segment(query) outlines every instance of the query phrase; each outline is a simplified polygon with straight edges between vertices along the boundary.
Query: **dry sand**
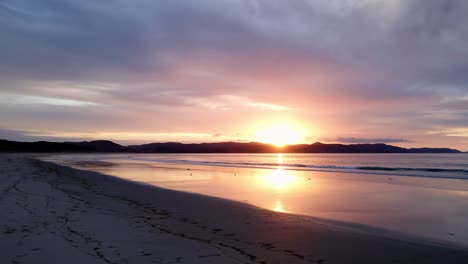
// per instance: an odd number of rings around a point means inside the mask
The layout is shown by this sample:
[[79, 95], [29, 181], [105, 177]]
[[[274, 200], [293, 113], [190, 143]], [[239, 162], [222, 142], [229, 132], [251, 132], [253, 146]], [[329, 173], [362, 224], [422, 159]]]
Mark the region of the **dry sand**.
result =
[[0, 155], [0, 263], [311, 263], [468, 263], [468, 250], [453, 246], [436, 244], [386, 233], [376, 234], [339, 226], [309, 217], [274, 212], [231, 201], [163, 189], [126, 181], [113, 177], [92, 172], [82, 171], [28, 158], [22, 155]]

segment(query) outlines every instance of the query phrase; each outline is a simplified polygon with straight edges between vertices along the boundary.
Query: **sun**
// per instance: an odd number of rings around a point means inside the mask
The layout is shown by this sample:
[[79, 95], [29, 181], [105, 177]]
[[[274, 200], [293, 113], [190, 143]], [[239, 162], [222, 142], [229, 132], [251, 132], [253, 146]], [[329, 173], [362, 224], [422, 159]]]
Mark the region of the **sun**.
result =
[[278, 147], [282, 147], [286, 145], [289, 145], [301, 143], [303, 141], [304, 137], [303, 133], [298, 129], [290, 125], [284, 124], [276, 124], [261, 129], [257, 131], [255, 139], [258, 142], [269, 144], [272, 144]]

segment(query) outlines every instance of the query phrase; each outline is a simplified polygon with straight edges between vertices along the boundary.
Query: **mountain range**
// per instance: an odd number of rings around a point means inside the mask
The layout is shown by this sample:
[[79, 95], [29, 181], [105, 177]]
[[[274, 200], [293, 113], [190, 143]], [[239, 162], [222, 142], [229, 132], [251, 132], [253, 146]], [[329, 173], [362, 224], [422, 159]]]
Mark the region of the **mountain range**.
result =
[[279, 153], [277, 152], [286, 153], [462, 153], [458, 150], [449, 148], [404, 148], [381, 143], [373, 144], [326, 144], [318, 142], [311, 144], [305, 144], [289, 145], [279, 148], [273, 145], [255, 142], [246, 143], [234, 142], [206, 143], [182, 143], [176, 142], [154, 143], [138, 145], [123, 146], [108, 140], [102, 140], [78, 142], [49, 142], [45, 141], [33, 142], [20, 142], [4, 140], [0, 140], [0, 152], [70, 152], [75, 153], [80, 152], [103, 153]]

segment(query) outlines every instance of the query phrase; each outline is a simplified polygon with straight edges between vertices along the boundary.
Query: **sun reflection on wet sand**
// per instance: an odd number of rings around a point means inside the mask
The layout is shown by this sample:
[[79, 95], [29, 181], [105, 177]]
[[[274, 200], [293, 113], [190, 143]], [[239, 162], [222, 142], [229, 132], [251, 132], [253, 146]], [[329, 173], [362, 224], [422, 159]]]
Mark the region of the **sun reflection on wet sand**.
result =
[[283, 164], [283, 154], [282, 153], [278, 153], [277, 156], [277, 161], [278, 165]]
[[300, 183], [300, 178], [292, 174], [291, 171], [286, 170], [280, 167], [273, 170], [265, 170], [265, 174], [259, 174], [256, 178], [256, 184], [260, 187], [276, 191], [277, 192], [292, 192], [300, 186], [299, 181]]
[[283, 213], [287, 212], [283, 207], [282, 201], [279, 199], [278, 198], [275, 202], [274, 207], [273, 206], [272, 210], [278, 212], [283, 212]]
[[286, 169], [281, 166], [283, 163], [283, 154], [279, 153], [277, 156], [277, 161], [278, 165], [275, 169], [267, 170], [262, 171], [262, 173], [256, 175], [256, 185], [262, 188], [272, 190], [276, 192], [292, 192], [298, 189], [301, 185], [300, 183], [303, 178], [299, 176], [292, 171]]

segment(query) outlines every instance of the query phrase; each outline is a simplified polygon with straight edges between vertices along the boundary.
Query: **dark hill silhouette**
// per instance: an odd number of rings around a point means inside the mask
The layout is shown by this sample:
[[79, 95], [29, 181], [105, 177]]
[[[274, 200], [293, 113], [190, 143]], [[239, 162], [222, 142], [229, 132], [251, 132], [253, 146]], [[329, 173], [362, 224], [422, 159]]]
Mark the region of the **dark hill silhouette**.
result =
[[0, 152], [127, 152], [127, 148], [111, 141], [100, 140], [96, 141], [84, 142], [61, 142], [63, 143], [42, 141], [36, 142], [19, 142], [3, 140], [0, 140]]
[[447, 148], [412, 148], [408, 149], [385, 144], [326, 144], [322, 143], [290, 145], [279, 148], [272, 145], [255, 142], [245, 143], [231, 142], [209, 143], [195, 143], [187, 144], [175, 142], [157, 143], [153, 143], [140, 145], [124, 146], [115, 143], [111, 141], [102, 140], [79, 142], [47, 142], [43, 141], [35, 142], [20, 142], [0, 140], [0, 152], [82, 152], [115, 153], [275, 153], [279, 152], [286, 153], [460, 153], [459, 150]]
[[287, 152], [296, 153], [409, 153], [408, 149], [403, 148], [384, 144], [352, 144], [348, 145], [342, 144], [325, 144], [318, 142], [310, 145], [300, 144], [302, 145], [297, 145], [287, 146]]
[[3, 140], [0, 140], [0, 152], [86, 152], [87, 150], [80, 146], [65, 143], [49, 142], [44, 141], [34, 142], [19, 142]]
[[77, 146], [88, 150], [94, 152], [126, 152], [128, 151], [127, 147], [122, 146], [111, 141], [105, 140], [96, 140], [96, 141], [74, 142], [65, 142], [65, 144], [69, 144]]
[[352, 144], [348, 145], [340, 144], [326, 144], [318, 142], [311, 144], [288, 145], [280, 149], [272, 145], [254, 142], [246, 143], [228, 142], [214, 143], [186, 144], [171, 142], [166, 143], [153, 143], [141, 145], [129, 146], [128, 148], [134, 152], [149, 153], [274, 153], [278, 152], [289, 153], [459, 153], [460, 151], [454, 149], [444, 148], [413, 148], [409, 149], [383, 144]]
[[225, 142], [217, 143], [198, 143], [186, 144], [174, 142], [168, 142], [166, 143], [153, 143], [141, 145], [128, 146], [129, 149], [136, 152], [153, 153], [266, 153], [277, 152], [278, 149], [271, 145], [260, 143], [255, 142], [247, 143]]

